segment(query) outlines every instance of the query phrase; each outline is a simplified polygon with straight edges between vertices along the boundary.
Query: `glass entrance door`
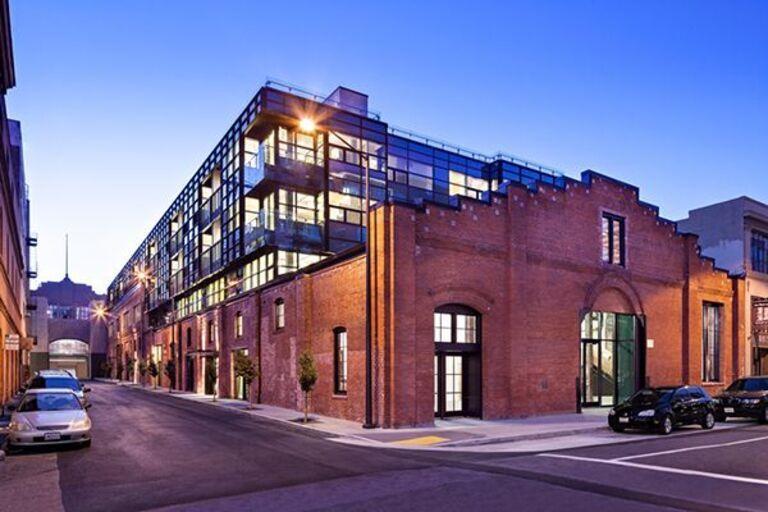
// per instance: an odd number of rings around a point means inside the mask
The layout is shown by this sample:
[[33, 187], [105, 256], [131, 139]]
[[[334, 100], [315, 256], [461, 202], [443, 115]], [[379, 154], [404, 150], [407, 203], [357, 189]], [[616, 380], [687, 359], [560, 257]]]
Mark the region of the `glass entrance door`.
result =
[[637, 355], [637, 320], [635, 316], [610, 313], [594, 312], [587, 314], [582, 324], [581, 357], [581, 400], [583, 406], [612, 406], [631, 396], [638, 388], [638, 371], [639, 363]]

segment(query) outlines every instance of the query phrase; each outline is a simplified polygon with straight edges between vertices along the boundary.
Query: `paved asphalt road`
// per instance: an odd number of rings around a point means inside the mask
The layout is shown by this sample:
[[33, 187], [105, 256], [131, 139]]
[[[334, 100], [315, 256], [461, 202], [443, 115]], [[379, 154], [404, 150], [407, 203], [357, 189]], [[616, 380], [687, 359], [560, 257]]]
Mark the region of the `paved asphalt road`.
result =
[[410, 451], [359, 447], [336, 443], [311, 432], [217, 408], [122, 387], [93, 383], [91, 414], [94, 422], [94, 442], [90, 449], [51, 450], [12, 455], [0, 464], [0, 511], [89, 511], [186, 510], [213, 511], [236, 510], [437, 510], [442, 511], [499, 510], [637, 511], [686, 509], [701, 510], [768, 510], [768, 428], [756, 425], [734, 430], [664, 438], [649, 436], [638, 442], [539, 454], [516, 455]]

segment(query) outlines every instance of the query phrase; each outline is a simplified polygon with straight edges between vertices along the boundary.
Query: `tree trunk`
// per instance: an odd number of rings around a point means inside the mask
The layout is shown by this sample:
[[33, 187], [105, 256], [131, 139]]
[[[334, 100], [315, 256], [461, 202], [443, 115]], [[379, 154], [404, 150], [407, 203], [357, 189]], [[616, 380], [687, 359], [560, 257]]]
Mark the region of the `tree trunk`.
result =
[[308, 392], [304, 392], [304, 424], [308, 423]]

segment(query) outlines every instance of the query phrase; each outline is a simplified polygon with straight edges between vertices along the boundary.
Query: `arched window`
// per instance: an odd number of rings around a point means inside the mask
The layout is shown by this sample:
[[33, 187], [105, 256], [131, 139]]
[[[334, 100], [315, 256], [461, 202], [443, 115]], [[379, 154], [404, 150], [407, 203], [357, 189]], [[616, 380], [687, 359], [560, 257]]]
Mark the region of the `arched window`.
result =
[[334, 336], [334, 394], [347, 394], [347, 375], [348, 353], [347, 330], [342, 327], [338, 327], [333, 330]]
[[281, 329], [285, 327], [285, 303], [283, 298], [279, 298], [274, 301], [274, 321], [275, 329]]
[[434, 341], [437, 343], [468, 343], [470, 344], [479, 343], [480, 339], [480, 331], [479, 314], [471, 308], [460, 305], [446, 305], [436, 309], [434, 313]]

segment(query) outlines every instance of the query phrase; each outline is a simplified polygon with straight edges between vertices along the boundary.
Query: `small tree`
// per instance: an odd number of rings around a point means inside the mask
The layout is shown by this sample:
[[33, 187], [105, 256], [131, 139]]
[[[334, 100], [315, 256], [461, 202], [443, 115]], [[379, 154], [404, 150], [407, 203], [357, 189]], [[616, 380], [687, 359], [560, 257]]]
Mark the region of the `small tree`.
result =
[[207, 357], [205, 365], [206, 379], [212, 382], [213, 388], [213, 400], [215, 403], [217, 396], [217, 379], [218, 377], [217, 372], [216, 363], [215, 359], [211, 357]]
[[127, 378], [129, 381], [133, 379], [135, 367], [135, 359], [129, 356], [126, 360], [126, 364]]
[[146, 376], [148, 372], [148, 364], [146, 359], [141, 359], [138, 364], [138, 369], [140, 377], [142, 387], [144, 387], [146, 383], [145, 380]]
[[299, 372], [298, 378], [301, 389], [304, 394], [304, 423], [308, 423], [309, 396], [317, 381], [318, 375], [313, 355], [307, 348], [301, 354], [298, 361], [298, 374]]
[[164, 366], [164, 372], [168, 379], [168, 383], [169, 383], [168, 387], [169, 393], [172, 392], [173, 386], [175, 382], [175, 364], [173, 360], [169, 359]]
[[123, 365], [122, 360], [118, 360], [116, 368], [116, 376], [118, 380], [124, 380], [124, 369]]
[[112, 372], [113, 366], [111, 360], [107, 360], [103, 362], [102, 362], [101, 366], [102, 374], [107, 378], [111, 378], [112, 376]]
[[152, 377], [153, 381], [153, 385], [154, 389], [157, 389], [157, 378], [159, 374], [159, 370], [157, 365], [154, 360], [150, 359], [150, 361], [148, 365], [148, 372], [151, 377]]
[[[235, 376], [243, 379], [246, 389], [250, 389], [249, 388], [254, 379], [258, 378], [258, 372], [254, 363], [248, 356], [241, 352], [236, 352], [234, 358], [234, 372]], [[250, 392], [248, 395], [249, 408], [253, 407], [250, 398]]]

